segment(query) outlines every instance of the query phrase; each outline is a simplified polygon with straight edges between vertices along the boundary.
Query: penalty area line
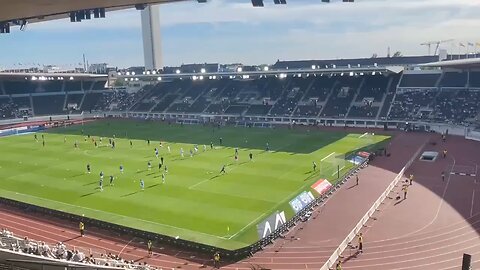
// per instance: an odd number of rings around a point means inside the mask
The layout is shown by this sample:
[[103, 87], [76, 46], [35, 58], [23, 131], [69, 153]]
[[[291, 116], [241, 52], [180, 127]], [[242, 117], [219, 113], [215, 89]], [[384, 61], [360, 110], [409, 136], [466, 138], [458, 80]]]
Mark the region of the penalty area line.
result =
[[335, 152], [332, 152], [332, 153], [320, 160], [323, 161], [331, 156], [335, 154]]

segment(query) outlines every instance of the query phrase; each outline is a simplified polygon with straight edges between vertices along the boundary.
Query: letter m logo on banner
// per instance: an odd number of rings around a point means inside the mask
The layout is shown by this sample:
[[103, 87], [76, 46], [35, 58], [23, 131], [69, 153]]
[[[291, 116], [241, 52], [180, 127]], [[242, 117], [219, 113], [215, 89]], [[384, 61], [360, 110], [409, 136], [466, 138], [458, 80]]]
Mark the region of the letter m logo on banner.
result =
[[276, 230], [286, 223], [286, 219], [284, 211], [280, 212], [277, 211], [277, 212], [273, 214], [263, 221], [257, 225], [257, 231], [260, 239], [264, 238], [268, 236]]

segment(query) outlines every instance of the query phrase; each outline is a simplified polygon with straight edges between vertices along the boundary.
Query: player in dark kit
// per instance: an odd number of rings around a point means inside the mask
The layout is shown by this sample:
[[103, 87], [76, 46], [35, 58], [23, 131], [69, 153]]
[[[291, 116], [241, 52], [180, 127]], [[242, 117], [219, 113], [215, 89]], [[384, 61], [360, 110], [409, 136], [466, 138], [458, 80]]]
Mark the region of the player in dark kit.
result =
[[130, 141], [130, 147], [133, 147], [133, 143], [134, 142]]
[[221, 169], [220, 174], [225, 174], [226, 173], [225, 166], [224, 164]]
[[223, 145], [223, 138], [221, 137], [220, 136], [219, 141], [220, 145]]
[[90, 164], [87, 164], [86, 169], [87, 167], [87, 173], [91, 174], [89, 173], [91, 173], [91, 169]]
[[113, 185], [114, 177], [112, 174], [110, 177], [110, 186], [112, 186]]
[[253, 159], [253, 155], [250, 151], [249, 156], [250, 161], [254, 160]]
[[160, 159], [162, 165], [164, 162], [164, 160], [163, 155]]
[[213, 142], [211, 142], [210, 145], [211, 149], [213, 149]]
[[317, 165], [315, 161], [313, 161], [313, 171], [316, 171]]
[[162, 167], [162, 163], [159, 163], [158, 168], [160, 171]]

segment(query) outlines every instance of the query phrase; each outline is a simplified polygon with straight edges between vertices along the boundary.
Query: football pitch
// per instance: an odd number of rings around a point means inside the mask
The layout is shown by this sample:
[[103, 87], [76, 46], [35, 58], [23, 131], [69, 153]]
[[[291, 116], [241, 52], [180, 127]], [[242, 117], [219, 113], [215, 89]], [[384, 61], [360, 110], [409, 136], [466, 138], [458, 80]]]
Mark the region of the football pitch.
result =
[[[247, 246], [259, 240], [256, 225], [276, 211], [284, 211], [288, 219], [295, 214], [288, 202], [304, 191], [312, 191], [311, 185], [320, 179], [326, 179], [333, 183], [337, 181], [337, 169], [341, 168], [340, 177], [355, 165], [345, 160], [350, 154], [386, 143], [388, 136], [371, 135], [301, 129], [270, 129], [234, 127], [215, 128], [197, 125], [193, 126], [169, 125], [164, 123], [123, 120], [100, 120], [81, 125], [51, 129], [37, 134], [38, 141], [30, 134], [0, 138], [0, 196], [24, 202], [138, 229], [232, 250]], [[99, 187], [100, 171], [104, 171], [103, 192]], [[115, 135], [115, 149], [109, 145], [109, 140]], [[160, 157], [164, 157], [164, 165], [159, 169]], [[235, 148], [238, 148], [238, 160], [234, 160]], [[91, 165], [91, 174], [87, 173], [86, 165]], [[110, 175], [114, 176], [113, 185], [110, 185]], [[159, 157], [155, 156], [155, 148], [159, 149]], [[144, 191], [140, 185], [140, 180], [144, 181]], [[225, 164], [225, 173], [219, 173]], [[124, 166], [124, 172], [120, 173], [120, 166]], [[313, 170], [314, 160], [318, 166]], [[146, 165], [151, 161], [151, 169]], [[166, 179], [162, 183], [162, 173]], [[253, 160], [248, 159], [251, 152]], [[198, 144], [198, 151], [193, 150]], [[180, 153], [183, 148], [184, 158]]]

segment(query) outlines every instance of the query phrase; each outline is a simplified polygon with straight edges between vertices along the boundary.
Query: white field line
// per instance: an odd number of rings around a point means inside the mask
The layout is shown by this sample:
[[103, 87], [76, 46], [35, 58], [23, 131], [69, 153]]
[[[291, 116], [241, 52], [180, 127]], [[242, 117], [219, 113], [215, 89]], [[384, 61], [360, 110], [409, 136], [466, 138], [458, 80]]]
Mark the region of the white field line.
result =
[[332, 152], [332, 153], [320, 160], [323, 161], [331, 156], [335, 154], [335, 152]]
[[363, 138], [363, 137], [368, 135], [368, 133], [367, 132], [363, 134], [358, 137], [359, 138]]
[[343, 169], [346, 167], [344, 166], [342, 166], [339, 170], [335, 171], [332, 175], [333, 176], [337, 174]]

